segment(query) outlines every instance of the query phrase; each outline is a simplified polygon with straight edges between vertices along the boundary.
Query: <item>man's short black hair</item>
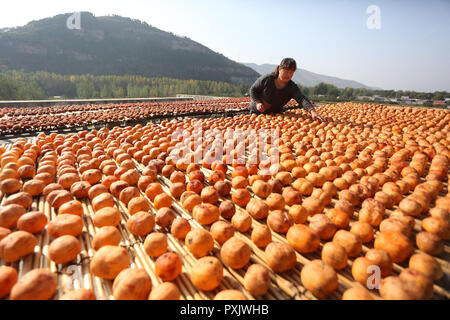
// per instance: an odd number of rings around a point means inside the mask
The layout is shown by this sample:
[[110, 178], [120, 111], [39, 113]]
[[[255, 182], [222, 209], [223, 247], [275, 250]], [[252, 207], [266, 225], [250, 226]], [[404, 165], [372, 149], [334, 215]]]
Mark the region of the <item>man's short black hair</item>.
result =
[[279, 66], [281, 67], [279, 68], [283, 68], [296, 70], [297, 66], [296, 65], [296, 61], [292, 58], [284, 58], [281, 62]]

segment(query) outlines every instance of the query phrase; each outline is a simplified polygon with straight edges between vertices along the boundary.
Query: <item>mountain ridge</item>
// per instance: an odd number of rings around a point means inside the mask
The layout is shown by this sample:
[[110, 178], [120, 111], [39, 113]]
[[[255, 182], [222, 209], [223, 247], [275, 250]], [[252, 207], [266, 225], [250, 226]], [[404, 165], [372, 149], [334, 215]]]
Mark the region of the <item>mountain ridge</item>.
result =
[[[143, 21], [116, 15], [96, 16], [88, 12], [80, 12], [79, 29], [69, 29], [67, 23], [74, 13], [67, 13], [32, 21], [23, 26], [0, 29], [0, 71], [6, 69], [30, 72], [43, 71], [64, 75], [79, 75], [83, 74], [104, 75], [138, 75], [146, 77], [163, 77], [187, 80], [207, 80], [227, 82], [237, 84], [252, 84], [260, 75], [272, 72], [276, 65], [270, 64], [238, 63], [185, 36], [180, 36], [159, 29]], [[293, 80], [303, 86], [312, 87], [322, 82], [335, 85], [340, 88], [350, 87], [355, 88], [377, 89], [352, 80], [346, 80], [299, 69], [294, 75]]]
[[181, 37], [159, 29], [139, 20], [114, 15], [97, 17], [88, 12], [80, 12], [80, 29], [68, 29], [66, 23], [72, 12], [29, 22], [25, 26], [0, 29], [0, 69], [23, 70], [27, 72], [44, 71], [65, 75], [73, 74], [114, 75], [134, 74], [149, 77], [164, 77], [184, 79], [222, 81], [240, 84], [245, 83], [251, 84], [259, 75], [256, 71], [229, 59], [205, 46], [186, 37]]

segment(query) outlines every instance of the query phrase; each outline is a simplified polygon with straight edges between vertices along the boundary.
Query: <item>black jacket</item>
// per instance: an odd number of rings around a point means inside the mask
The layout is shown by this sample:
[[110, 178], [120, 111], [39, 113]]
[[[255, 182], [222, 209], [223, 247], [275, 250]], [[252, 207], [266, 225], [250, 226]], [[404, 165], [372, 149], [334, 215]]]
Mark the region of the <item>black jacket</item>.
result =
[[296, 100], [299, 105], [308, 111], [313, 108], [312, 104], [301, 92], [298, 86], [291, 80], [288, 83], [283, 89], [277, 89], [275, 85], [275, 76], [271, 74], [260, 76], [251, 87], [250, 92], [251, 99], [250, 108], [250, 113], [262, 114], [256, 108], [256, 101], [264, 101], [270, 104], [272, 107], [263, 113], [278, 113], [283, 112], [283, 106], [292, 99]]

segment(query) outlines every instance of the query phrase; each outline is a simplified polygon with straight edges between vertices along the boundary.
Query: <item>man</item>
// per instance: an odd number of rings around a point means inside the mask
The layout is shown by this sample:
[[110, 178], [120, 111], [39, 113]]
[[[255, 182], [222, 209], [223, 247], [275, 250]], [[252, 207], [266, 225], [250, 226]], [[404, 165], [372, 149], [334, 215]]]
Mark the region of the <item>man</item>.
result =
[[257, 79], [250, 89], [251, 102], [250, 105], [250, 112], [255, 114], [272, 113], [278, 113], [283, 112], [283, 107], [289, 100], [294, 99], [300, 106], [309, 111], [313, 120], [317, 120], [324, 121], [324, 118], [318, 114], [310, 100], [303, 95], [298, 87], [291, 79], [296, 70], [296, 63], [294, 59], [290, 58], [284, 58], [272, 74], [264, 75]]

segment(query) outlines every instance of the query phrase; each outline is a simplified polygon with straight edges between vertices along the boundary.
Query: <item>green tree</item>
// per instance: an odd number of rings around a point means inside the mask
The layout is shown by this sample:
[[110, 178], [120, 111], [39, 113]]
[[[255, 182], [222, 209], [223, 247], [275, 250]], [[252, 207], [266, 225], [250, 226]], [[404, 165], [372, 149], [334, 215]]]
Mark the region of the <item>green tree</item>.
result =
[[20, 86], [18, 91], [17, 94], [21, 99], [28, 100], [37, 100], [46, 98], [42, 89], [35, 83], [27, 83]]
[[433, 100], [444, 100], [445, 98], [445, 92], [435, 91], [437, 92], [434, 92], [433, 96]]
[[328, 85], [322, 82], [320, 83], [314, 87], [314, 94], [317, 95], [327, 95], [328, 91]]
[[12, 80], [5, 77], [0, 77], [0, 99], [5, 100], [12, 100], [16, 99], [18, 95], [17, 94], [19, 90], [19, 88], [18, 84], [13, 81]]
[[125, 91], [122, 87], [116, 86], [114, 86], [113, 89], [113, 97], [116, 98], [121, 98], [125, 97]]
[[325, 95], [329, 98], [334, 99], [336, 99], [338, 95], [339, 97], [340, 92], [338, 88], [336, 86], [329, 84], [328, 85], [327, 94]]
[[100, 97], [103, 98], [110, 98], [112, 97], [112, 93], [111, 89], [108, 85], [104, 84], [102, 87], [102, 88], [100, 92]]
[[346, 87], [342, 92], [341, 96], [346, 99], [352, 99], [354, 96], [354, 89], [350, 87]]
[[158, 96], [158, 92], [157, 87], [154, 86], [150, 88], [150, 91], [149, 96], [152, 97], [156, 97]]
[[240, 92], [242, 95], [249, 94], [250, 86], [250, 84], [243, 83], [245, 84], [241, 84], [241, 87]]

